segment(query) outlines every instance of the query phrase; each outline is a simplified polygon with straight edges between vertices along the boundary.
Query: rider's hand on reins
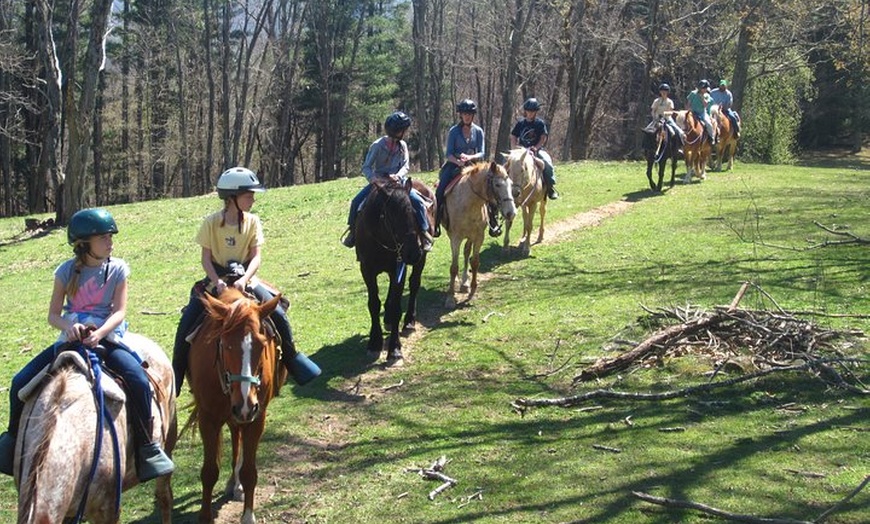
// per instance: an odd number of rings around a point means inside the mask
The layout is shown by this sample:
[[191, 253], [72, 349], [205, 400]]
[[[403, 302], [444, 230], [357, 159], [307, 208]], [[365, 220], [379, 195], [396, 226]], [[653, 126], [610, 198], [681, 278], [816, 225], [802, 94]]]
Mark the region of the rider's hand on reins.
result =
[[221, 279], [218, 279], [216, 283], [214, 285], [215, 291], [215, 295], [218, 296], [227, 288], [227, 285], [225, 281]]
[[238, 290], [244, 293], [246, 289], [248, 282], [244, 277], [243, 277], [233, 282], [232, 286]]

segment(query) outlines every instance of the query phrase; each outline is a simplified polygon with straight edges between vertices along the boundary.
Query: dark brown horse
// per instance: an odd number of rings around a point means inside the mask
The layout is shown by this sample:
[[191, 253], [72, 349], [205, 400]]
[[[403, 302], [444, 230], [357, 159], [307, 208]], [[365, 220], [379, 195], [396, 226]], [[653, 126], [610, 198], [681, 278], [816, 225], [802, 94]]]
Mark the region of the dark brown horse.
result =
[[224, 492], [236, 500], [244, 499], [242, 523], [254, 523], [254, 493], [258, 478], [256, 452], [265, 427], [266, 411], [269, 403], [286, 379], [286, 368], [280, 364], [276, 337], [273, 328], [265, 321], [279, 304], [280, 295], [262, 304], [233, 288], [228, 288], [216, 299], [207, 294], [202, 296], [207, 316], [192, 342], [189, 357], [190, 384], [195, 400], [195, 412], [203, 445], [203, 464], [201, 469], [202, 494], [199, 523], [214, 523], [211, 507], [214, 486], [219, 477], [221, 430], [225, 424], [230, 427], [232, 447], [231, 474]]
[[[408, 180], [404, 184], [389, 177], [383, 177], [372, 182], [373, 187], [364, 204], [355, 223], [356, 231], [356, 254], [367, 290], [370, 328], [367, 350], [371, 356], [378, 357], [384, 346], [387, 351], [387, 364], [398, 365], [402, 360], [399, 324], [402, 314], [402, 298], [406, 277], [409, 277], [409, 297], [402, 330], [414, 328], [416, 323], [416, 302], [427, 253], [421, 249], [417, 222], [410, 198], [410, 191], [412, 187], [434, 203], [434, 193], [421, 182]], [[384, 307], [384, 328], [391, 333], [385, 342], [380, 320], [381, 306], [377, 277], [384, 272], [389, 276], [389, 286]], [[427, 210], [430, 224], [434, 223], [435, 204]]]
[[[662, 117], [655, 124], [654, 133], [644, 133], [643, 147], [647, 164], [646, 174], [650, 187], [654, 191], [661, 192], [666, 166], [669, 159], [671, 160], [671, 171], [670, 186], [673, 187], [675, 179], [675, 174], [680, 155], [679, 151], [680, 147], [679, 139], [671, 132]], [[658, 183], [653, 182], [652, 171], [654, 165], [658, 165]]]

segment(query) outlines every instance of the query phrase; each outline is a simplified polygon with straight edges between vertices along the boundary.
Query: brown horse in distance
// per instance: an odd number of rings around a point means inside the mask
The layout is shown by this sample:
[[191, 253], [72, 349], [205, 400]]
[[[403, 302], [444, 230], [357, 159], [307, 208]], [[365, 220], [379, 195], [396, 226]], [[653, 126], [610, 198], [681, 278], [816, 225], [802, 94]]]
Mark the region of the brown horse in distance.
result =
[[731, 121], [725, 113], [721, 111], [718, 105], [715, 105], [711, 111], [711, 117], [718, 126], [718, 142], [716, 146], [716, 152], [713, 169], [716, 171], [722, 171], [723, 162], [727, 161], [727, 170], [731, 171], [733, 167], [733, 162], [738, 142], [736, 131]]
[[711, 138], [706, 133], [703, 123], [697, 119], [691, 111], [677, 111], [674, 116], [675, 120], [683, 129], [686, 135], [684, 143], [684, 151], [687, 169], [687, 173], [682, 183], [690, 183], [693, 175], [701, 179], [706, 179], [706, 168], [711, 152]]
[[201, 468], [202, 494], [199, 523], [214, 523], [211, 507], [214, 486], [219, 477], [221, 431], [225, 423], [230, 428], [232, 447], [231, 474], [224, 493], [236, 500], [244, 499], [242, 523], [254, 522], [254, 493], [258, 478], [256, 452], [264, 431], [267, 407], [286, 379], [287, 370], [279, 361], [277, 338], [271, 325], [265, 321], [279, 304], [280, 295], [262, 304], [234, 288], [228, 288], [216, 299], [207, 294], [203, 296], [206, 318], [192, 341], [189, 362], [190, 385], [195, 399], [195, 411], [203, 446], [203, 464]]

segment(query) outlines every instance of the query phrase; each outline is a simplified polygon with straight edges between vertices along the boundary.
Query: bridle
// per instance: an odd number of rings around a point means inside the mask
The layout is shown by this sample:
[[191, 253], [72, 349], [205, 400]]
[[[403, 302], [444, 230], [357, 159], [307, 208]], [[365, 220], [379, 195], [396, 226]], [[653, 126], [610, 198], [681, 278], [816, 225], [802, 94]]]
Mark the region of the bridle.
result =
[[[230, 373], [227, 368], [224, 358], [224, 354], [225, 350], [223, 341], [223, 337], [219, 337], [217, 341], [216, 361], [215, 364], [218, 369], [219, 378], [222, 390], [225, 395], [230, 395], [231, 387], [234, 382], [243, 383], [248, 383], [258, 387], [261, 383], [261, 379], [258, 373], [258, 376], [251, 375]], [[262, 374], [262, 362], [259, 369], [259, 373]], [[238, 304], [239, 298], [234, 305]], [[253, 338], [253, 334], [249, 335]]]

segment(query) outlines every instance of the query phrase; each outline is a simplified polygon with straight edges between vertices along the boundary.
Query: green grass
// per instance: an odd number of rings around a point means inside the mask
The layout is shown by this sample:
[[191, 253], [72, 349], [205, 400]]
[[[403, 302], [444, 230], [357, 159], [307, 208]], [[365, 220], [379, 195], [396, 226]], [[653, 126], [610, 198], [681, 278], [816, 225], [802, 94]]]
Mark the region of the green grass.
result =
[[[261, 275], [281, 288], [292, 302], [290, 316], [300, 349], [322, 365], [324, 376], [306, 387], [288, 387], [270, 407], [267, 434], [261, 447], [258, 516], [262, 522], [366, 523], [535, 522], [691, 523], [708, 521], [696, 513], [663, 509], [633, 499], [631, 490], [701, 502], [739, 513], [810, 520], [843, 497], [867, 475], [870, 449], [866, 431], [869, 402], [802, 376], [779, 376], [718, 394], [663, 403], [638, 404], [606, 402], [596, 411], [537, 409], [520, 418], [508, 405], [515, 398], [572, 395], [571, 378], [585, 364], [606, 353], [604, 346], [621, 331], [642, 336], [636, 323], [642, 307], [694, 304], [705, 307], [729, 303], [743, 280], [760, 284], [784, 309], [870, 315], [867, 246], [796, 250], [767, 247], [761, 243], [801, 248], [831, 237], [812, 224], [814, 220], [870, 237], [870, 170], [851, 167], [790, 167], [737, 164], [734, 174], [714, 174], [706, 181], [651, 195], [640, 164], [591, 162], [558, 166], [561, 199], [548, 205], [550, 224], [622, 198], [635, 202], [626, 212], [593, 227], [570, 232], [558, 243], [535, 246], [527, 260], [503, 254], [498, 240], [486, 240], [481, 267], [490, 275], [472, 306], [446, 312], [443, 308], [450, 256], [446, 238], [437, 241], [424, 274], [420, 305], [426, 333], [406, 349], [406, 367], [389, 370], [367, 364], [364, 353], [368, 325], [364, 288], [353, 253], [339, 245], [348, 203], [361, 179], [273, 190], [259, 197], [254, 210], [262, 217], [267, 238]], [[116, 254], [132, 265], [129, 317], [133, 328], [169, 348], [190, 285], [201, 273], [193, 237], [202, 217], [219, 205], [212, 196], [112, 207], [122, 232], [116, 238]], [[0, 384], [5, 385], [33, 353], [55, 339], [46, 321], [52, 270], [69, 255], [63, 230], [17, 243], [4, 242], [22, 231], [22, 219], [0, 219], [0, 250], [10, 262], [1, 276]], [[194, 522], [199, 502], [200, 442], [189, 436], [176, 449], [175, 522]], [[701, 363], [670, 361], [660, 368], [626, 373], [594, 385], [641, 391], [699, 383]], [[425, 495], [437, 486], [404, 469], [428, 465], [443, 454], [450, 460], [446, 471], [460, 483], [430, 502]], [[149, 487], [139, 487], [125, 494], [122, 522], [154, 522]], [[827, 522], [855, 523], [868, 521], [868, 494], [863, 492]], [[12, 521], [16, 510], [14, 486], [9, 478], [0, 481], [0, 521]], [[870, 329], [868, 319], [817, 317], [816, 322], [836, 329]], [[773, 306], [753, 292], [741, 303], [748, 308]], [[591, 448], [593, 443], [620, 448], [619, 455]], [[795, 475], [788, 470], [819, 472], [823, 479]], [[541, 378], [570, 357], [570, 364], [559, 373]], [[661, 433], [659, 427], [684, 426], [683, 433]], [[850, 350], [866, 356], [866, 341]], [[802, 410], [777, 409], [792, 401]], [[464, 499], [482, 489], [482, 499]]]

